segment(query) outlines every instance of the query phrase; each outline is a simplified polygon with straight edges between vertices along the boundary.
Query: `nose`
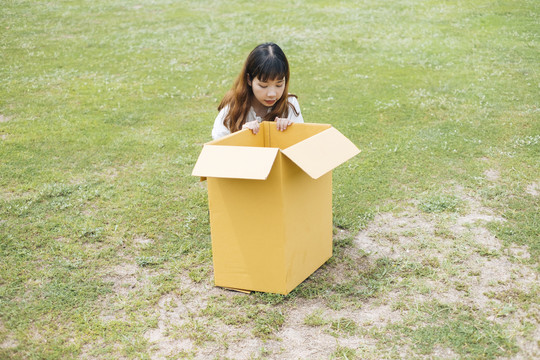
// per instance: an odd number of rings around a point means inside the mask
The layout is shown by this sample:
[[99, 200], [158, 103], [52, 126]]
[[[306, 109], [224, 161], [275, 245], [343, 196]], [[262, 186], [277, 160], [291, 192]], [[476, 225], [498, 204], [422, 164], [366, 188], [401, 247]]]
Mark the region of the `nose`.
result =
[[277, 95], [276, 91], [274, 87], [269, 87], [267, 94], [268, 97], [273, 97]]

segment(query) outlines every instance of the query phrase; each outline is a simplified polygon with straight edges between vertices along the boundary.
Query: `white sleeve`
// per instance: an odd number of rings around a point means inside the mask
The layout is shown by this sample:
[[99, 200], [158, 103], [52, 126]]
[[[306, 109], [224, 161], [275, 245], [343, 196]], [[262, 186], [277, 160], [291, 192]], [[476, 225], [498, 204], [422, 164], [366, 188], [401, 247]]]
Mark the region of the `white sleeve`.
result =
[[229, 109], [228, 105], [222, 109], [221, 110], [215, 120], [214, 125], [212, 131], [212, 138], [215, 140], [230, 134], [230, 130], [224, 125], [224, 121]]
[[[296, 123], [304, 123], [299, 104], [297, 98], [293, 96], [289, 96], [288, 100], [290, 109], [289, 107], [288, 119]], [[297, 116], [292, 109], [293, 106], [294, 108], [298, 114]]]

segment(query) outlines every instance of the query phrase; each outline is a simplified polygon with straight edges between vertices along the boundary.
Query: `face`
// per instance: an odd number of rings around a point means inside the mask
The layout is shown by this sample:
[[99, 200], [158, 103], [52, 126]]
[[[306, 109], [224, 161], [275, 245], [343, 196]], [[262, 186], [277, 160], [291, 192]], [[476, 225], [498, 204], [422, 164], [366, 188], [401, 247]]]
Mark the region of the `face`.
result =
[[251, 82], [248, 78], [248, 84], [252, 86], [253, 93], [257, 101], [262, 105], [266, 107], [272, 106], [282, 97], [285, 87], [285, 78], [272, 80], [268, 80], [265, 82], [260, 81], [256, 76]]

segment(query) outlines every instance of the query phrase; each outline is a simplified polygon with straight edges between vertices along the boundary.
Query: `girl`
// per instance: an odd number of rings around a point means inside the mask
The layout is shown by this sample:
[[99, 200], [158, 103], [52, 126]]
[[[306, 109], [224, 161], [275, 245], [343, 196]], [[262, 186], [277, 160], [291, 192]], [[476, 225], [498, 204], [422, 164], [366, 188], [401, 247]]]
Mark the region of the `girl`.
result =
[[215, 121], [212, 133], [213, 139], [217, 139], [240, 130], [248, 128], [255, 134], [259, 132], [259, 122], [264, 121], [275, 121], [278, 130], [283, 131], [293, 123], [304, 123], [299, 105], [295, 95], [288, 93], [289, 77], [289, 67], [287, 59], [280, 47], [273, 43], [266, 43], [257, 46], [249, 55], [243, 67], [232, 88], [227, 93], [218, 107], [219, 113]]

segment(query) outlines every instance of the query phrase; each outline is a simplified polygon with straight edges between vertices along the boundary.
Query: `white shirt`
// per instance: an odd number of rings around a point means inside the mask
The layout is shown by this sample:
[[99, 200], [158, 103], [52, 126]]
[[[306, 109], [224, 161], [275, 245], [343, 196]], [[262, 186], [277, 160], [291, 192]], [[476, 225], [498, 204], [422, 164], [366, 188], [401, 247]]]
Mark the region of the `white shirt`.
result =
[[[228, 105], [221, 110], [215, 120], [214, 125], [212, 131], [212, 136], [214, 140], [218, 139], [222, 137], [230, 134], [230, 130], [224, 125], [224, 121], [229, 109]], [[289, 96], [288, 99], [290, 107], [294, 107], [298, 113], [296, 116], [292, 109], [289, 109], [288, 116], [288, 120], [297, 123], [303, 123], [304, 121], [302, 116], [297, 98], [293, 96]], [[262, 118], [256, 115], [256, 114], [252, 106], [248, 113], [247, 117], [246, 122], [255, 121], [261, 122]], [[268, 108], [268, 112], [270, 112], [272, 108]]]

